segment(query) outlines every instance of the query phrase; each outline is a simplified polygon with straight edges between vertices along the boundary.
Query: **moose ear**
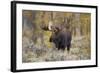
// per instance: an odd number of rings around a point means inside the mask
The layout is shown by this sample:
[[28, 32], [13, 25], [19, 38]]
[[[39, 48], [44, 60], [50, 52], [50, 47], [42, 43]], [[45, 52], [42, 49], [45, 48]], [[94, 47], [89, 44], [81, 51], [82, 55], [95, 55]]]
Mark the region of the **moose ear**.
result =
[[43, 24], [41, 27], [42, 30], [48, 31], [49, 30], [47, 25]]
[[52, 21], [50, 21], [48, 27], [49, 30], [52, 30], [52, 25], [53, 25]]

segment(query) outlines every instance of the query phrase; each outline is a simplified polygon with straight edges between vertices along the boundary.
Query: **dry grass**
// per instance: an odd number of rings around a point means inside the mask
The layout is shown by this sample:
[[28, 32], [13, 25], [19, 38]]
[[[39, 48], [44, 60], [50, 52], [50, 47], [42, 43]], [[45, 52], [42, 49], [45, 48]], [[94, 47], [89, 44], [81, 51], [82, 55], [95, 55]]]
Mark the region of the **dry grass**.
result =
[[58, 50], [55, 48], [48, 48], [45, 46], [43, 46], [39, 45], [41, 46], [37, 45], [39, 46], [32, 44], [27, 45], [32, 47], [23, 48], [22, 60], [24, 63], [33, 62], [37, 62], [52, 61], [63, 61], [67, 60], [65, 61], [70, 60], [84, 60], [91, 59], [91, 49], [89, 44], [90, 44], [89, 38], [88, 40], [84, 37], [78, 40], [75, 40], [75, 37], [73, 41], [72, 39], [72, 46], [69, 53], [68, 53], [67, 49], [64, 51]]

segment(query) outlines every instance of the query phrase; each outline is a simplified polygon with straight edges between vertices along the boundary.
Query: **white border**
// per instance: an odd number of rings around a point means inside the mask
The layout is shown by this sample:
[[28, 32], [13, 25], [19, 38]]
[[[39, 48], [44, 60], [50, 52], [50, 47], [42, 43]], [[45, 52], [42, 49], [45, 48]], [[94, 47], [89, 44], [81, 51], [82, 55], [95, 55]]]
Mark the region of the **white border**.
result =
[[[17, 48], [16, 46], [17, 52], [16, 57], [17, 61], [16, 62], [17, 66], [17, 70], [26, 69], [33, 69], [44, 68], [59, 67], [63, 67], [78, 66], [93, 65], [97, 64], [96, 63], [95, 61], [96, 59], [96, 51], [95, 46], [96, 48], [95, 42], [95, 38], [96, 38], [95, 34], [96, 30], [95, 27], [96, 23], [95, 18], [96, 20], [95, 16], [96, 10], [91, 8], [87, 8], [73, 7], [67, 7], [53, 6], [37, 5], [33, 5], [21, 4], [17, 4], [17, 17], [16, 15], [17, 21], [16, 23], [17, 27], [17, 46], [16, 44]], [[46, 62], [30, 63], [22, 63], [22, 12], [23, 8], [25, 10], [40, 10], [51, 11], [55, 11], [70, 12], [76, 12], [87, 13], [91, 13], [91, 60], [87, 60], [75, 61], [61, 61], [57, 62], [59, 61], [55, 62]]]

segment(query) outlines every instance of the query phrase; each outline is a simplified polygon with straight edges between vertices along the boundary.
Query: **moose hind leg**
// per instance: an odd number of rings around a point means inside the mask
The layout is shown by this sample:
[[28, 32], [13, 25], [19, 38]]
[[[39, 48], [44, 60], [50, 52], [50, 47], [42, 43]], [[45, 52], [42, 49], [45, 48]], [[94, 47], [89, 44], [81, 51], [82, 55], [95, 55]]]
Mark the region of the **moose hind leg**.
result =
[[69, 53], [70, 49], [70, 45], [67, 45], [67, 50]]

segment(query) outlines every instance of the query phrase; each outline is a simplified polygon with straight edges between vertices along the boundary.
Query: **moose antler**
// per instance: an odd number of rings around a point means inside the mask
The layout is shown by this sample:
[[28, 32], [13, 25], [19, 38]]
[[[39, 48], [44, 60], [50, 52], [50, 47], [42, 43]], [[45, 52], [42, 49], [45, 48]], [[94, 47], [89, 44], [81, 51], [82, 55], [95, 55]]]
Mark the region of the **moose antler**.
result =
[[48, 25], [44, 24], [41, 26], [42, 29], [46, 31], [51, 31], [53, 28], [53, 24], [51, 20]]

